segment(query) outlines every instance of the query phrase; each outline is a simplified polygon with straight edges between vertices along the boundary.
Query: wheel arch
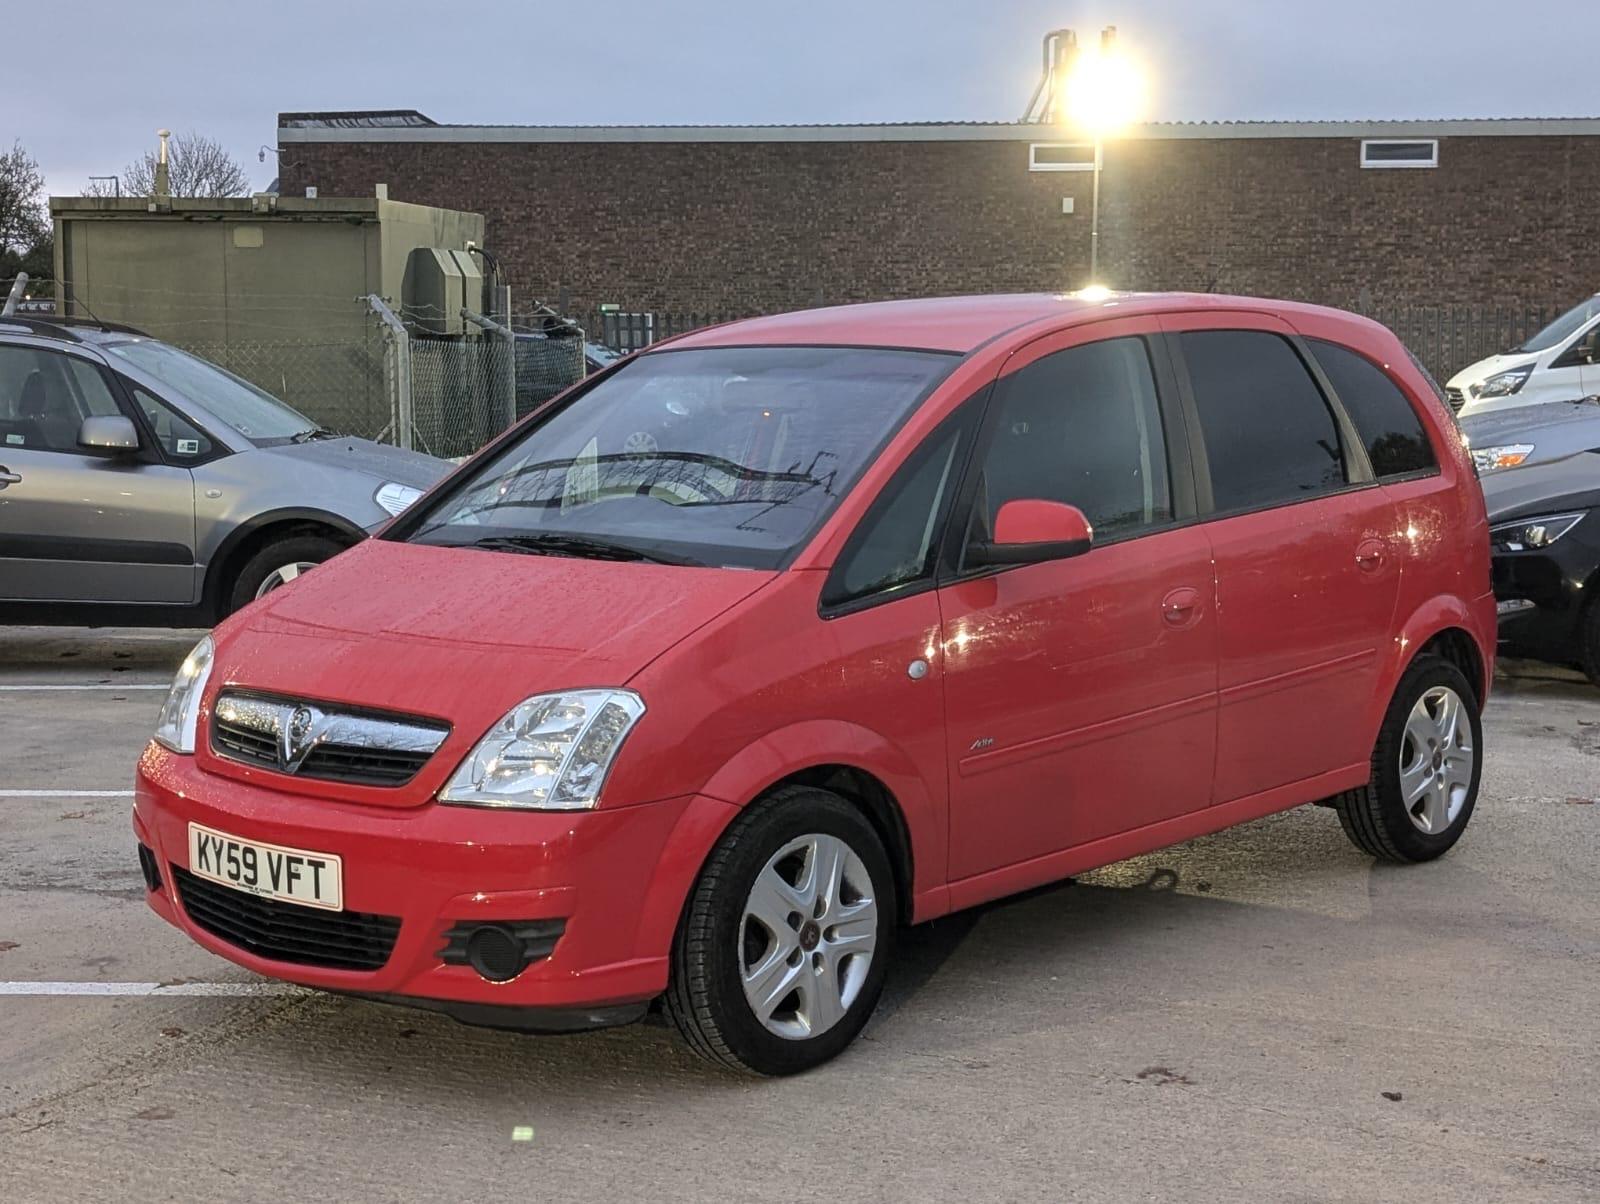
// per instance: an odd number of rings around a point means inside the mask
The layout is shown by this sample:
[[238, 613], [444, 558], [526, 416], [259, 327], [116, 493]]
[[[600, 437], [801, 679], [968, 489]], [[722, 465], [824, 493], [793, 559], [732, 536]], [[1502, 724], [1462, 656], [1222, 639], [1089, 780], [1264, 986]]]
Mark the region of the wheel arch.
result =
[[344, 543], [347, 548], [365, 539], [368, 533], [348, 519], [331, 512], [314, 508], [281, 508], [259, 514], [237, 525], [222, 541], [208, 563], [202, 596], [203, 604], [215, 621], [223, 617], [225, 587], [242, 565], [258, 550], [274, 540], [304, 533], [330, 537]]
[[1439, 654], [1461, 669], [1471, 685], [1480, 709], [1488, 699], [1493, 670], [1495, 627], [1493, 618], [1475, 614], [1473, 608], [1459, 597], [1445, 595], [1433, 597], [1414, 609], [1392, 639], [1379, 690], [1375, 690], [1366, 727], [1374, 743], [1395, 690], [1412, 663], [1423, 654]]
[[713, 774], [702, 792], [742, 808], [784, 785], [801, 784], [832, 790], [861, 810], [879, 833], [895, 867], [902, 914], [908, 920], [929, 918], [943, 911], [947, 832], [942, 775], [930, 782], [907, 752], [863, 725], [839, 720], [813, 720], [787, 726], [747, 745]]

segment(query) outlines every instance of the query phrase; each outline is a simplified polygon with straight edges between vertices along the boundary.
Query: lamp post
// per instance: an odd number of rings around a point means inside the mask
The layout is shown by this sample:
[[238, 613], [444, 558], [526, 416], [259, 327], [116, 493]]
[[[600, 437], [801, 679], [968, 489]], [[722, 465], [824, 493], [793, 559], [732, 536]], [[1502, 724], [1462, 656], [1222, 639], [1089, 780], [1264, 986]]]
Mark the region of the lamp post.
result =
[[1090, 286], [1099, 285], [1099, 207], [1104, 141], [1131, 123], [1138, 107], [1143, 85], [1137, 69], [1118, 49], [1115, 26], [1102, 29], [1098, 48], [1079, 51], [1068, 73], [1060, 100], [1058, 118], [1074, 124], [1092, 136], [1094, 157], [1091, 208], [1091, 251]]

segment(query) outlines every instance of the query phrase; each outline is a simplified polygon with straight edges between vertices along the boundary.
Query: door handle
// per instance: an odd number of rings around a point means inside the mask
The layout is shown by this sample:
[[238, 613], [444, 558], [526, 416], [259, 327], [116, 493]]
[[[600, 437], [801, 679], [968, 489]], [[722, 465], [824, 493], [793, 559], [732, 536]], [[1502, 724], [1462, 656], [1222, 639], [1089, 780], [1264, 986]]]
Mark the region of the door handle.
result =
[[2, 465], [0, 465], [0, 489], [12, 484], [19, 484], [22, 480], [21, 475], [10, 471]]
[[1377, 540], [1368, 540], [1359, 545], [1356, 551], [1355, 560], [1357, 565], [1362, 571], [1369, 572], [1377, 571], [1382, 566], [1385, 555], [1385, 548], [1382, 542]]
[[1199, 613], [1201, 597], [1199, 591], [1192, 588], [1186, 587], [1174, 590], [1165, 596], [1161, 604], [1163, 619], [1170, 625], [1180, 627], [1185, 626], [1193, 622]]

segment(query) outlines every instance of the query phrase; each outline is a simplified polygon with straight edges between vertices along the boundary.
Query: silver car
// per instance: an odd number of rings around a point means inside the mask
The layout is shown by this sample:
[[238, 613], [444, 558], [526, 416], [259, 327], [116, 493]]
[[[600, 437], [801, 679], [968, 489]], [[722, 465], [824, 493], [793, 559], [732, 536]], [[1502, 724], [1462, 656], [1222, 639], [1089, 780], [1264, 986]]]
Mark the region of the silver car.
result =
[[1480, 474], [1553, 461], [1584, 451], [1600, 450], [1600, 396], [1564, 401], [1553, 401], [1459, 418], [1459, 423]]
[[402, 510], [451, 468], [445, 461], [324, 430], [288, 405], [213, 364], [125, 327], [46, 319], [0, 317], [0, 623], [126, 623], [160, 625], [208, 625], [361, 540]]

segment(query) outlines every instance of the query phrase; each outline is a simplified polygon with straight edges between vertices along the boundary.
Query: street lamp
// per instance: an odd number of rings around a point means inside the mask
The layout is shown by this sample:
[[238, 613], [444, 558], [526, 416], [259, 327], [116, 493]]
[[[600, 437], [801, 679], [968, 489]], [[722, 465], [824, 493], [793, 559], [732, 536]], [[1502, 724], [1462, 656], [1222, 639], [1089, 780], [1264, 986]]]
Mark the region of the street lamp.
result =
[[1094, 144], [1090, 284], [1098, 285], [1099, 199], [1104, 140], [1117, 134], [1136, 118], [1143, 96], [1143, 80], [1138, 68], [1118, 49], [1115, 26], [1102, 29], [1099, 46], [1080, 49], [1070, 68], [1058, 99], [1058, 119], [1077, 126], [1092, 136]]

